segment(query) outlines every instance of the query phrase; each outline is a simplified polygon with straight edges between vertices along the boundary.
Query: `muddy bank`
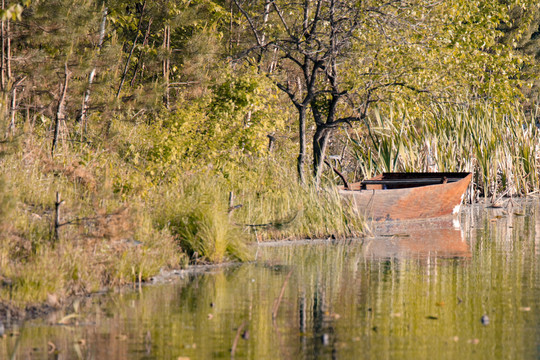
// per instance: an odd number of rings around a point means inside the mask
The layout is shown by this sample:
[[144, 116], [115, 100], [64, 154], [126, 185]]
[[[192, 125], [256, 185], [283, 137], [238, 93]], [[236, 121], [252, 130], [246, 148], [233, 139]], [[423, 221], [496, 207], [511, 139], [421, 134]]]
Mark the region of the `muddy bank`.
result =
[[25, 321], [44, 317], [53, 312], [60, 309], [52, 306], [48, 304], [39, 304], [28, 306], [25, 308], [19, 308], [7, 303], [0, 303], [0, 324], [4, 325], [6, 329], [10, 328], [15, 324], [19, 324]]

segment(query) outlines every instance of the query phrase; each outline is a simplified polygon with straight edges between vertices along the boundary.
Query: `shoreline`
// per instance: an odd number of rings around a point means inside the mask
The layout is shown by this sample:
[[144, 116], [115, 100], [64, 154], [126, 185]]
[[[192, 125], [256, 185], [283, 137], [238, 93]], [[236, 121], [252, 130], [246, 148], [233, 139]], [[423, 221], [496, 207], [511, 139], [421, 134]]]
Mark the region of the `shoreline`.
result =
[[[158, 274], [152, 276], [146, 281], [139, 283], [131, 283], [112, 289], [105, 288], [95, 292], [83, 295], [73, 296], [61, 301], [53, 298], [46, 302], [35, 304], [31, 304], [23, 308], [19, 308], [7, 302], [0, 302], [0, 323], [4, 325], [7, 332], [23, 322], [45, 318], [53, 313], [68, 309], [77, 301], [107, 294], [118, 292], [135, 290], [143, 286], [150, 286], [168, 284], [185, 278], [186, 276], [205, 273], [242, 264], [238, 262], [227, 262], [219, 264], [198, 264], [190, 265], [184, 269], [161, 270]], [[419, 233], [423, 234], [427, 231], [444, 228], [458, 230], [455, 223], [457, 219], [451, 217], [442, 219], [432, 219], [420, 221], [375, 223], [374, 232], [368, 236], [343, 239], [337, 239], [332, 237], [311, 239], [289, 239], [264, 241], [252, 244], [253, 247], [266, 247], [299, 246], [311, 244], [336, 244], [344, 242], [354, 242], [366, 247], [367, 252], [373, 251], [371, 247], [374, 241], [384, 242], [389, 240], [394, 242], [406, 239], [416, 238]], [[495, 207], [486, 199], [474, 204], [467, 204], [461, 208], [467, 213], [471, 213], [477, 207], [488, 210], [495, 211], [505, 210], [507, 206]], [[501, 199], [506, 202], [511, 201], [516, 202], [521, 206], [531, 200], [539, 200], [539, 196], [537, 194], [517, 199], [508, 197]], [[412, 234], [405, 234], [408, 230]]]

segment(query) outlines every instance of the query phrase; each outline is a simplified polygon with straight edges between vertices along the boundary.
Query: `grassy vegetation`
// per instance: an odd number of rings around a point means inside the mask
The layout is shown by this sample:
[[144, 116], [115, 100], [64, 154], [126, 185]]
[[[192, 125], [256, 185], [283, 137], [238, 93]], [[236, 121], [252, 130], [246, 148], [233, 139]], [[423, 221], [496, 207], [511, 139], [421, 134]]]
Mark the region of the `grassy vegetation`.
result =
[[[47, 144], [42, 140], [34, 139], [19, 145], [18, 150], [4, 157], [2, 164], [5, 185], [1, 192], [11, 205], [9, 212], [4, 211], [1, 219], [3, 235], [0, 239], [0, 263], [2, 282], [0, 289], [0, 298], [19, 305], [49, 298], [62, 299], [70, 295], [87, 293], [107, 287], [147, 278], [158, 272], [162, 266], [180, 266], [185, 260], [171, 234], [156, 228], [140, 202], [126, 202], [114, 191], [112, 167], [119, 165], [112, 159], [107, 160], [103, 151], [91, 156], [86, 149], [80, 149], [78, 153], [67, 151], [53, 159], [49, 158], [44, 150]], [[57, 191], [63, 200], [60, 210], [59, 239], [54, 237], [55, 197]]]
[[[344, 237], [360, 234], [363, 230], [362, 219], [342, 202], [334, 190], [316, 190], [311, 185], [299, 186], [293, 167], [285, 166], [271, 154], [232, 157], [227, 160], [217, 157], [214, 165], [198, 165], [154, 156], [163, 139], [151, 132], [147, 122], [130, 123], [118, 120], [112, 128], [113, 135], [105, 142], [96, 137], [84, 144], [70, 142], [65, 138], [54, 157], [49, 154], [50, 138], [24, 133], [24, 141], [14, 138], [4, 144], [5, 149], [0, 164], [3, 176], [0, 191], [2, 236], [0, 240], [0, 300], [21, 306], [30, 303], [48, 301], [54, 304], [72, 295], [83, 294], [128, 283], [143, 281], [156, 274], [163, 268], [180, 268], [194, 262], [214, 263], [250, 260], [249, 242], [271, 238], [291, 238], [331, 236]], [[60, 194], [58, 238], [55, 237], [56, 193]], [[229, 210], [229, 197], [232, 192], [237, 208]], [[168, 169], [160, 173], [155, 169]], [[134, 153], [140, 154], [136, 160]]]

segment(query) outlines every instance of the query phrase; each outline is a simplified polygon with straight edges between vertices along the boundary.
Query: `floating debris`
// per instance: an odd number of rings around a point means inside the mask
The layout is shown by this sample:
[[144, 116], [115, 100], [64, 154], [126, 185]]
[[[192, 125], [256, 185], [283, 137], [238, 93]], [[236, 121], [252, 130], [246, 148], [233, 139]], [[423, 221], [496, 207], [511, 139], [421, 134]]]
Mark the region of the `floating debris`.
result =
[[490, 321], [488, 316], [487, 315], [483, 315], [481, 318], [481, 323], [485, 326], [487, 326], [488, 325]]
[[76, 320], [76, 319], [80, 317], [80, 315], [73, 313], [65, 316], [60, 320], [58, 322], [59, 325], [66, 325], [70, 324], [72, 319]]
[[57, 349], [56, 345], [51, 341], [50, 341], [47, 343], [48, 347], [48, 354], [54, 354]]

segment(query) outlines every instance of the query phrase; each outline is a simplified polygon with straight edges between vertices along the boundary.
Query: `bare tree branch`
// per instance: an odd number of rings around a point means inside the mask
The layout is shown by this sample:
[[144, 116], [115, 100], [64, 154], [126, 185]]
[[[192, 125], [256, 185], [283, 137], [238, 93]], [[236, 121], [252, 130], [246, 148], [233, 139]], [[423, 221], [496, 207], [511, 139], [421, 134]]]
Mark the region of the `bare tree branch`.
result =
[[252, 19], [242, 6], [240, 4], [237, 0], [233, 0], [240, 11], [244, 16], [248, 22], [250, 26], [250, 28], [256, 40], [258, 46], [261, 48], [264, 46], [263, 42], [256, 28]]

